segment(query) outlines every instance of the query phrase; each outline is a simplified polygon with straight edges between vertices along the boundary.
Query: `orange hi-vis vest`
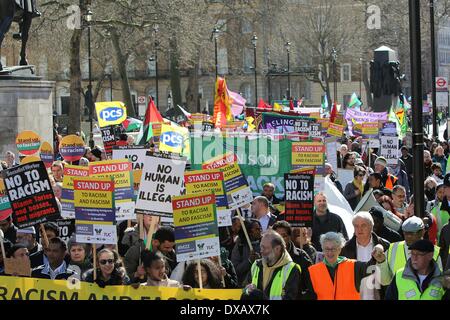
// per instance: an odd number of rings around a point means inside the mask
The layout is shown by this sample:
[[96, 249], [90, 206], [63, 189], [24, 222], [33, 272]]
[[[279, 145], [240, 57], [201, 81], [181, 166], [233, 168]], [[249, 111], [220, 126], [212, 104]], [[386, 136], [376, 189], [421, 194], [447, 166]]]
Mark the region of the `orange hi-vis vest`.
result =
[[398, 179], [398, 178], [390, 174], [388, 174], [387, 179], [385, 184], [385, 188], [391, 191], [393, 191], [394, 186]]
[[361, 300], [360, 295], [358, 291], [355, 287], [355, 272], [354, 267], [356, 260], [346, 260], [338, 264], [334, 280], [334, 284], [333, 282], [327, 268], [326, 264], [323, 262], [313, 265], [308, 268], [313, 288], [318, 300]]

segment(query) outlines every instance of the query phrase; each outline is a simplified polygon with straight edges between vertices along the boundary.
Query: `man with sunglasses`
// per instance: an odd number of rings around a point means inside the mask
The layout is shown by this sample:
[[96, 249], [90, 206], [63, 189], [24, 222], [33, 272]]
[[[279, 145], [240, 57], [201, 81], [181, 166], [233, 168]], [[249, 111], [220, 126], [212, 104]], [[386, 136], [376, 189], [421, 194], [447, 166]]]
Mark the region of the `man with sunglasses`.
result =
[[[374, 256], [380, 269], [381, 277], [380, 281], [382, 285], [389, 285], [397, 272], [401, 269], [405, 267], [408, 260], [411, 256], [411, 251], [409, 247], [417, 241], [422, 240], [425, 233], [425, 226], [421, 218], [414, 216], [406, 219], [402, 226], [403, 235], [405, 240], [403, 241], [392, 243], [386, 253], [384, 252], [379, 252]], [[442, 264], [441, 259], [439, 256], [439, 247], [435, 246], [433, 257], [442, 272]]]

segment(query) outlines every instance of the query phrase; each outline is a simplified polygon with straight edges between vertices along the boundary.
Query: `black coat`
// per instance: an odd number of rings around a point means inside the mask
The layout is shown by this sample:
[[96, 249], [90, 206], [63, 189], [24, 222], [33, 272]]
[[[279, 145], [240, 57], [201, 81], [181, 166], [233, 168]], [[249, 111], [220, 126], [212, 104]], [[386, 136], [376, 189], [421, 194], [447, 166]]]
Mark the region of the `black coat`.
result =
[[450, 240], [450, 224], [446, 224], [442, 229], [440, 235], [439, 243], [440, 251], [440, 256], [442, 261], [442, 265], [447, 267], [444, 269], [446, 270], [450, 268], [450, 261], [448, 258], [449, 254]]
[[[83, 281], [93, 283], [95, 282], [99, 287], [103, 288], [106, 286], [117, 286], [126, 285], [130, 284], [130, 280], [129, 278], [126, 274], [121, 275], [119, 270], [115, 269], [112, 274], [109, 280], [108, 281], [104, 281], [101, 277], [101, 273], [100, 269], [97, 269], [97, 277], [95, 281], [94, 280], [94, 274], [93, 269], [91, 269], [85, 273], [83, 277]], [[125, 273], [125, 270], [121, 271], [124, 272]]]
[[17, 243], [16, 242], [16, 234], [18, 229], [13, 224], [6, 230], [8, 231], [4, 232], [4, 238], [13, 244]]
[[[357, 250], [356, 237], [355, 235], [347, 242], [342, 250], [341, 255], [347, 257], [347, 258], [357, 260]], [[390, 246], [390, 242], [378, 236], [374, 233], [372, 233], [372, 240], [373, 246], [380, 244], [383, 246], [385, 252], [389, 247]], [[372, 257], [373, 262], [376, 263], [374, 259]]]
[[303, 250], [296, 247], [293, 242], [290, 242], [287, 249], [293, 261], [301, 267], [300, 287], [302, 294], [302, 299], [309, 300], [309, 294], [307, 286], [307, 280], [309, 277], [309, 273], [308, 269], [313, 263], [311, 259], [307, 253]]
[[315, 210], [314, 212], [311, 242], [317, 251], [322, 251], [320, 243], [320, 236], [328, 232], [337, 232], [342, 234], [347, 241], [348, 239], [348, 235], [345, 226], [341, 217], [336, 214], [332, 213], [327, 209], [326, 218], [322, 224], [317, 216]]
[[394, 230], [384, 225], [383, 226], [381, 231], [378, 235], [382, 238], [390, 242], [391, 243], [398, 242], [403, 240], [402, 236], [397, 232]]
[[31, 266], [32, 269], [36, 268], [40, 266], [44, 265], [44, 253], [43, 249], [41, 245], [37, 244], [31, 251], [30, 249], [29, 255]]

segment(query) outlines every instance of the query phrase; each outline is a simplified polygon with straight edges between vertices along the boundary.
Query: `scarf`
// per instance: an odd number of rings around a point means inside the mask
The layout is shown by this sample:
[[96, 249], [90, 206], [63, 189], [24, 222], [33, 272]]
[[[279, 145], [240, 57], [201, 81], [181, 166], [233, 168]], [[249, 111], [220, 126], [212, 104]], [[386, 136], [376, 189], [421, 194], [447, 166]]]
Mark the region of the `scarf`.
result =
[[285, 250], [284, 252], [278, 261], [272, 266], [268, 266], [264, 260], [262, 260], [263, 268], [263, 290], [265, 290], [271, 279], [274, 271], [278, 268], [284, 266], [289, 263], [293, 261], [291, 257], [287, 251]]
[[358, 183], [357, 179], [355, 178], [353, 181], [354, 186], [358, 188], [360, 192], [360, 196], [361, 198], [364, 192], [364, 187], [362, 183]]

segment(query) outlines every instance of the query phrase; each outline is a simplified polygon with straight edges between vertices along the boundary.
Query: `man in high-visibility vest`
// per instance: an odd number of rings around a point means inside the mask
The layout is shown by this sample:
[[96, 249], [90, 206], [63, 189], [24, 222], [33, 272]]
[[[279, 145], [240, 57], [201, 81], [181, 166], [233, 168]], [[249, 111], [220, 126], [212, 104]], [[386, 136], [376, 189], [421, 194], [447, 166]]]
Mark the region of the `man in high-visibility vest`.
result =
[[[404, 221], [402, 228], [405, 240], [403, 241], [392, 243], [386, 253], [381, 252], [375, 256], [375, 258], [380, 269], [380, 274], [381, 276], [380, 283], [385, 286], [389, 285], [397, 271], [405, 267], [407, 261], [410, 257], [410, 251], [409, 247], [415, 242], [422, 239], [425, 233], [425, 226], [421, 218], [414, 216]], [[435, 246], [433, 256], [440, 270], [442, 270], [442, 264], [441, 259], [439, 256], [439, 247]]]
[[398, 182], [398, 178], [391, 174], [389, 172], [387, 168], [387, 160], [383, 157], [378, 157], [376, 161], [375, 162], [375, 171], [376, 173], [380, 173], [382, 177], [382, 182], [385, 188], [391, 191], [393, 190], [394, 186], [396, 186]]
[[428, 240], [419, 240], [410, 246], [411, 253], [411, 257], [404, 268], [399, 269], [396, 273], [386, 293], [386, 300], [441, 300], [445, 293], [445, 289], [441, 278], [442, 272], [433, 258], [435, 248], [433, 243]]
[[251, 285], [264, 292], [265, 298], [271, 300], [295, 300], [299, 299], [302, 291], [300, 283], [301, 275], [301, 270], [300, 266], [293, 262], [291, 257], [286, 249], [286, 245], [281, 235], [270, 229], [264, 234], [261, 240], [260, 247], [262, 259], [256, 260], [251, 267]]

